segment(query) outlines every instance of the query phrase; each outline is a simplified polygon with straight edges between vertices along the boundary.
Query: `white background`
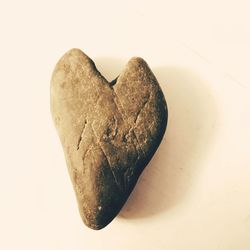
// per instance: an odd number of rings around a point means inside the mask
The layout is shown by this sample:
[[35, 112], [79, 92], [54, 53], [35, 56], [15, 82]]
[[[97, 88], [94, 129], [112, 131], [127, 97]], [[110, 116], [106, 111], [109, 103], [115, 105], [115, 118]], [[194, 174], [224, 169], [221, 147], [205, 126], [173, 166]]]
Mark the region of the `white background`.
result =
[[[250, 95], [250, 2], [241, 0], [136, 1], [61, 1], [7, 1], [0, 0], [0, 109], [1, 113], [0, 148], [0, 249], [51, 250], [115, 249], [173, 250], [250, 250], [250, 245]], [[94, 231], [84, 226], [79, 216], [74, 194], [68, 175], [61, 146], [50, 116], [49, 97], [49, 85], [52, 71], [56, 63], [65, 52], [74, 47], [80, 48], [94, 59], [100, 71], [110, 80], [116, 77], [131, 56], [141, 56], [147, 61], [161, 84], [169, 107], [169, 124], [163, 141], [153, 159], [144, 172], [129, 200], [119, 215], [111, 224], [101, 231]]]

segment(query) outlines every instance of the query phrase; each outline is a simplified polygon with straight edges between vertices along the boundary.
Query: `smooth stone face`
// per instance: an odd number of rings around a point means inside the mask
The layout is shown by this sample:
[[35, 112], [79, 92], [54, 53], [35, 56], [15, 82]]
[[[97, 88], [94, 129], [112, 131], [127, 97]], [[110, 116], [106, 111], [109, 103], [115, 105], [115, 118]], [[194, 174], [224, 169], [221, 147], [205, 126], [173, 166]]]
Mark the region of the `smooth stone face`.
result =
[[76, 195], [81, 216], [85, 224], [92, 229], [101, 229], [111, 222], [121, 209], [135, 185], [141, 173], [152, 157], [160, 143], [165, 131], [167, 122], [167, 106], [162, 92], [155, 77], [144, 60], [140, 58], [132, 58], [118, 78], [110, 83], [99, 73], [91, 59], [78, 49], [72, 49], [63, 56], [57, 64], [53, 73], [51, 83], [51, 110], [53, 119], [62, 144], [70, 176]]

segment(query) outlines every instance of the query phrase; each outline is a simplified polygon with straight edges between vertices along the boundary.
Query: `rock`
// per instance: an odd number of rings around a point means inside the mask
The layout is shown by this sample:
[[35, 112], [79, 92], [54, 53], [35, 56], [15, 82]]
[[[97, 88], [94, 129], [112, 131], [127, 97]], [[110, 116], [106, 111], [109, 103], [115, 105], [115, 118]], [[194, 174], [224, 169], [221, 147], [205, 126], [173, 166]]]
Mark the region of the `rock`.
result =
[[62, 144], [70, 176], [76, 195], [81, 216], [85, 224], [92, 229], [101, 229], [111, 222], [121, 209], [135, 185], [141, 173], [152, 157], [160, 143], [165, 131], [167, 122], [167, 108], [164, 96], [153, 74], [145, 61], [140, 58], [132, 58], [118, 78], [109, 83], [98, 71], [93, 61], [79, 49], [72, 49], [63, 56], [57, 64], [53, 73], [51, 83], [51, 110], [53, 119]]

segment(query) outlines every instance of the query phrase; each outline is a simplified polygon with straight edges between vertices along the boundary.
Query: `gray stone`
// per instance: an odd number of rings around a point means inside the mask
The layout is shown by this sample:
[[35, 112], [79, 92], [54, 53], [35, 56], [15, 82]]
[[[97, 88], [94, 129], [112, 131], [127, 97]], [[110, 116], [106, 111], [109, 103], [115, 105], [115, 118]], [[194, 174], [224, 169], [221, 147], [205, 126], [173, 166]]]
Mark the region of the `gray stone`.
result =
[[51, 110], [53, 119], [62, 144], [70, 176], [76, 195], [81, 216], [85, 224], [93, 229], [101, 229], [111, 222], [121, 209], [135, 185], [141, 173], [152, 157], [161, 142], [167, 123], [167, 108], [164, 96], [156, 79], [147, 64], [143, 59], [135, 57], [130, 60], [118, 78], [109, 83], [98, 71], [93, 61], [79, 49], [72, 49], [63, 56], [57, 64], [53, 73], [51, 83]]

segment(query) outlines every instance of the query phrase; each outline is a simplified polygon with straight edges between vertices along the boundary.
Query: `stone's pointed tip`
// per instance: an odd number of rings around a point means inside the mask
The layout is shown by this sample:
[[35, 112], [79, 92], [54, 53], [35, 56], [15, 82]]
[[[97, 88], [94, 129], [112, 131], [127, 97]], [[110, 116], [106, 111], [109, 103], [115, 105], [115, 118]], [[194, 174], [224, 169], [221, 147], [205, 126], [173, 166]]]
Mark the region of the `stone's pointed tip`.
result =
[[97, 231], [104, 229], [107, 225], [86, 225], [91, 229]]
[[83, 219], [84, 224], [89, 228], [93, 230], [96, 230], [97, 231], [102, 229], [109, 225], [110, 223], [114, 218], [113, 216], [113, 219], [108, 221], [105, 223], [98, 223], [97, 221], [93, 222], [94, 221], [90, 222], [92, 221], [87, 221]]

